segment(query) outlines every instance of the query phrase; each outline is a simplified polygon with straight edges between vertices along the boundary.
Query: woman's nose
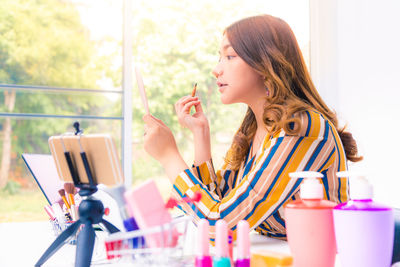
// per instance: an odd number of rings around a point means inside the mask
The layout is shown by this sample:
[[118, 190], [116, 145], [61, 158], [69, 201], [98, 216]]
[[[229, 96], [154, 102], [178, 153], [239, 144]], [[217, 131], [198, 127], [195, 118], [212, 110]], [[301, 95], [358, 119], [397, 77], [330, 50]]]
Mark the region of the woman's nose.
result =
[[212, 73], [217, 79], [222, 73], [222, 67], [221, 69], [220, 64], [217, 64], [213, 70]]

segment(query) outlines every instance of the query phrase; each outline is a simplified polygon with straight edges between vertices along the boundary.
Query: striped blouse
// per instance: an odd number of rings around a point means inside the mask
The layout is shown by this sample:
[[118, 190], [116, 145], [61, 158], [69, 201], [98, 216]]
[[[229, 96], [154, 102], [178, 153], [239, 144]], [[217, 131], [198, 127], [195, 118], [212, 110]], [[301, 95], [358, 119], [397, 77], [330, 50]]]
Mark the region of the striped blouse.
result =
[[299, 186], [302, 179], [295, 180], [289, 177], [289, 173], [299, 171], [317, 171], [323, 173], [324, 198], [339, 203], [348, 201], [348, 180], [344, 178], [338, 178], [335, 172], [347, 170], [347, 164], [344, 149], [339, 136], [333, 124], [321, 114], [313, 110], [308, 110], [298, 115], [302, 123], [298, 135], [288, 135], [282, 130], [272, 135], [266, 135], [256, 155], [250, 159], [245, 159], [243, 177], [238, 177], [239, 170], [233, 172], [225, 162], [221, 170], [215, 173], [212, 160], [207, 161], [198, 166], [182, 171], [177, 177], [173, 186], [173, 193], [183, 197], [187, 196], [193, 197], [195, 192], [200, 192], [202, 196], [201, 201], [195, 204], [182, 204], [180, 208], [185, 212], [193, 216], [196, 221], [201, 218], [207, 219], [210, 224], [210, 237], [213, 242], [215, 235], [215, 224], [218, 219], [224, 219], [233, 232], [233, 238], [236, 239], [236, 226], [239, 220], [247, 220], [251, 228], [261, 234], [280, 239], [286, 239], [284, 207], [286, 203], [299, 198]]

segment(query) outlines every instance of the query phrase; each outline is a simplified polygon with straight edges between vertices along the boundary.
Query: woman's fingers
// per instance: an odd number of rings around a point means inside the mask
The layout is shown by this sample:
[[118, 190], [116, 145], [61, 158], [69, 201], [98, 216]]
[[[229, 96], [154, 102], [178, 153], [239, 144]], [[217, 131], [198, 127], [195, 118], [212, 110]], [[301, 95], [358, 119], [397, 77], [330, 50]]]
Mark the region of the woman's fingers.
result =
[[196, 101], [199, 102], [195, 104], [195, 108], [196, 112], [203, 112], [202, 106], [200, 101]]
[[149, 129], [147, 128], [149, 128], [146, 123], [145, 125], [144, 123], [144, 135], [146, 135]]
[[177, 112], [178, 110], [182, 105], [182, 102], [188, 98], [189, 97], [191, 96], [185, 96], [181, 98], [175, 103], [175, 108]]
[[198, 98], [197, 96], [193, 97], [189, 95], [185, 96], [181, 98], [177, 101], [177, 104], [182, 105], [183, 105], [189, 101], [193, 100], [197, 100]]
[[147, 128], [148, 131], [149, 129], [163, 125], [164, 125], [162, 121], [149, 114], [147, 114], [143, 116], [143, 121], [144, 121]]
[[152, 127], [151, 126], [156, 124], [157, 122], [153, 116], [149, 114], [145, 114], [143, 117], [143, 120], [148, 127]]
[[192, 101], [190, 102], [189, 102], [184, 105], [182, 111], [183, 109], [183, 112], [187, 114], [190, 113], [190, 108], [195, 105], [197, 105], [201, 102], [199, 101]]
[[184, 96], [186, 97], [183, 97], [179, 100], [178, 101], [175, 105], [175, 108], [177, 112], [178, 112], [183, 109], [184, 106], [188, 103], [193, 101], [197, 101], [198, 99], [198, 97]]

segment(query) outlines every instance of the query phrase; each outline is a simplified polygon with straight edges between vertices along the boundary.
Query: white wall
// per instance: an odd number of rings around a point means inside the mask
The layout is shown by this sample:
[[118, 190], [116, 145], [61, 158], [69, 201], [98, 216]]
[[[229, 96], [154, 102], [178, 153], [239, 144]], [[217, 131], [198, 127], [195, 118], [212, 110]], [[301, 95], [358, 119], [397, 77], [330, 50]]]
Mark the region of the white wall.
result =
[[314, 81], [322, 95], [329, 105], [337, 111], [343, 123], [347, 122], [350, 130], [353, 134], [365, 159], [362, 163], [351, 165], [349, 169], [360, 169], [366, 171], [375, 191], [375, 200], [400, 208], [400, 174], [398, 166], [400, 166], [400, 39], [400, 0], [310, 0], [311, 70]]

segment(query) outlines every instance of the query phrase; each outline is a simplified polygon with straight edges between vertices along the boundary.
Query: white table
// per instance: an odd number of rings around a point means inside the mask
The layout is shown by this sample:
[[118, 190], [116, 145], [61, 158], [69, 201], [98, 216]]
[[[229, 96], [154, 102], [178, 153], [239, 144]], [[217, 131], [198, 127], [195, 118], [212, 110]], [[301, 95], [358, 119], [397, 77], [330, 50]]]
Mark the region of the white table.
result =
[[[0, 266], [4, 267], [23, 266], [33, 266], [42, 254], [55, 239], [50, 223], [46, 221], [41, 222], [11, 223], [4, 223], [0, 224]], [[287, 242], [265, 237], [252, 232], [251, 236], [252, 250], [266, 249], [272, 251], [281, 252], [291, 254]], [[75, 246], [71, 245], [65, 245], [50, 258], [43, 266], [48, 266], [61, 267], [66, 266], [70, 267], [74, 265]], [[104, 249], [103, 242], [96, 242], [95, 252], [93, 256], [94, 260], [104, 257]], [[190, 229], [191, 225], [188, 230], [189, 238], [194, 238], [195, 229]], [[185, 248], [194, 251], [194, 242], [188, 242], [189, 246]], [[124, 264], [108, 264], [104, 266], [121, 266]]]

